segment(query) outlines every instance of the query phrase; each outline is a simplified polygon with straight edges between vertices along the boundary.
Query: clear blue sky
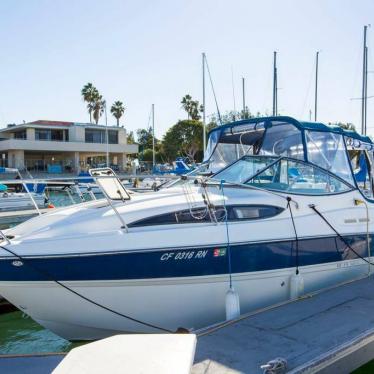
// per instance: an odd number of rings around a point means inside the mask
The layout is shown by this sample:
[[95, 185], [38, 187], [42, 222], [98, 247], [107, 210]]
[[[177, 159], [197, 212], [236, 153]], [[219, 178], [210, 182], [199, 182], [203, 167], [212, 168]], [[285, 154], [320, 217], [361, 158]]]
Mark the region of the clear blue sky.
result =
[[[203, 0], [147, 0], [130, 1], [120, 0], [0, 0], [0, 125], [43, 119], [88, 122], [88, 114], [80, 96], [81, 87], [88, 82], [94, 83], [110, 105], [115, 100], [123, 101], [127, 109], [122, 121], [128, 131], [147, 126], [151, 103], [156, 105], [156, 135], [160, 137], [170, 125], [186, 116], [179, 106], [183, 94], [189, 93], [195, 98], [201, 100], [201, 52], [206, 51], [221, 111], [233, 109], [231, 74], [233, 68], [237, 108], [241, 104], [240, 89], [242, 75], [246, 78], [247, 103], [251, 111], [271, 112], [272, 92], [272, 55], [274, 50], [279, 51], [279, 109], [281, 113], [305, 119], [309, 118], [309, 109], [313, 108], [313, 74], [315, 51], [320, 50], [320, 75], [319, 120], [327, 122], [339, 121], [355, 123], [358, 128], [360, 124], [360, 102], [349, 99], [360, 96], [363, 24], [373, 23], [368, 35], [369, 55], [369, 69], [374, 71], [374, 1], [370, 0], [272, 0]], [[374, 97], [368, 104], [368, 124], [374, 134]], [[208, 89], [207, 113], [215, 112], [212, 97]], [[374, 72], [369, 77], [368, 95], [374, 95]]]

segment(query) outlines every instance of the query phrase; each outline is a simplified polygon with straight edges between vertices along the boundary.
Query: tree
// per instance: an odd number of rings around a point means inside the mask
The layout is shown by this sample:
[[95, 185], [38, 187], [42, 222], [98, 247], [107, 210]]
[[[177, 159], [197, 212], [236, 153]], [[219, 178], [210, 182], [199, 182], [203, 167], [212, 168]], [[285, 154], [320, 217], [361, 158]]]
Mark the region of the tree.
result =
[[[153, 134], [152, 127], [147, 128], [149, 129], [138, 129], [137, 132], [137, 138], [139, 146], [144, 150], [148, 148], [151, 149], [152, 149], [153, 145]], [[155, 144], [157, 144], [157, 139], [155, 139]]]
[[188, 94], [183, 97], [181, 101], [182, 107], [187, 113], [188, 117], [188, 119], [195, 120], [200, 120], [201, 118], [200, 114], [199, 113], [203, 112], [204, 109], [202, 104], [201, 106], [199, 103], [200, 102], [196, 100], [192, 100], [192, 96]]
[[122, 116], [124, 114], [125, 108], [122, 102], [120, 101], [115, 101], [111, 107], [111, 111], [112, 115], [116, 118], [117, 122], [117, 126], [119, 126], [119, 120]]
[[90, 123], [92, 123], [92, 115], [94, 108], [94, 104], [96, 100], [99, 95], [99, 93], [96, 87], [94, 87], [92, 83], [88, 83], [82, 88], [81, 93], [83, 99], [87, 104], [87, 106], [90, 118]]
[[[141, 161], [152, 162], [153, 160], [153, 150], [149, 148], [148, 148], [144, 150], [141, 155]], [[163, 151], [156, 151], [155, 154], [155, 161], [158, 162], [164, 162], [164, 156], [162, 152]]]
[[130, 144], [134, 144], [135, 142], [134, 135], [133, 131], [130, 131], [127, 136], [127, 143]]
[[346, 130], [349, 130], [356, 131], [355, 125], [351, 123], [344, 123], [340, 122], [336, 122], [334, 123], [327, 123], [331, 126], [338, 126]]
[[240, 111], [236, 111], [232, 110], [231, 111], [227, 111], [223, 114], [221, 114], [221, 124], [220, 122], [217, 114], [214, 114], [210, 116], [210, 126], [213, 127], [223, 124], [229, 123], [240, 120], [249, 119], [257, 117], [261, 117], [265, 116], [258, 112], [255, 115], [251, 113], [248, 107], [245, 107], [245, 109]]
[[200, 121], [194, 120], [182, 120], [177, 123], [167, 131], [163, 139], [162, 145], [164, 153], [168, 160], [171, 161], [180, 156], [186, 156], [193, 162], [195, 162], [197, 153], [203, 149], [203, 125]]
[[105, 109], [106, 103], [102, 96], [98, 94], [95, 98], [95, 100], [92, 107], [93, 109], [93, 117], [95, 121], [96, 124], [98, 124], [99, 119], [103, 113]]

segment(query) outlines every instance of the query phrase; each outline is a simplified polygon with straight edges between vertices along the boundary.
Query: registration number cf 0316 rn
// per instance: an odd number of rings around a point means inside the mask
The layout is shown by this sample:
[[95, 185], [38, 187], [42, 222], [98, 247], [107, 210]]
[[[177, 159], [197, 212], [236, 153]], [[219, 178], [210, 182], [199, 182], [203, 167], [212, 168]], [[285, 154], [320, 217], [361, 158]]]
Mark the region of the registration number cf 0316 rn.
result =
[[176, 260], [174, 261], [183, 260], [202, 259], [206, 257], [208, 250], [192, 250], [188, 251], [184, 251], [166, 252], [161, 255], [160, 259], [161, 261]]

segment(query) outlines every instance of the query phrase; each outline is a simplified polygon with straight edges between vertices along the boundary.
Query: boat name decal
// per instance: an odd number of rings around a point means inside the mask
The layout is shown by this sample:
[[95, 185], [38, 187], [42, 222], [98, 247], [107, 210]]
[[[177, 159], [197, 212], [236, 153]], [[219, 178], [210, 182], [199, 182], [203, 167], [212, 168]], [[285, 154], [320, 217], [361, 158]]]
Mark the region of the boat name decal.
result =
[[162, 254], [160, 258], [161, 261], [163, 261], [176, 260], [174, 261], [183, 260], [202, 259], [206, 257], [208, 250], [191, 250], [189, 251], [185, 251], [167, 252]]

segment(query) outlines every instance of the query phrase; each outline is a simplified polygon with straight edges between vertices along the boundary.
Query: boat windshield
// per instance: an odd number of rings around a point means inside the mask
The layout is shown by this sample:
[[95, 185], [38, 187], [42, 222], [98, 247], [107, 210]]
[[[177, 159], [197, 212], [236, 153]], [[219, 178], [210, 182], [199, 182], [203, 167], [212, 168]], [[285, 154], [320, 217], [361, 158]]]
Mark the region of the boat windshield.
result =
[[215, 175], [212, 178], [217, 180], [248, 185], [254, 187], [289, 193], [315, 195], [322, 195], [349, 191], [354, 188], [350, 184], [326, 171], [314, 165], [295, 159], [286, 158], [282, 157], [278, 158], [263, 156], [246, 156]]
[[277, 157], [263, 156], [245, 156], [231, 165], [219, 172], [212, 176], [212, 179], [229, 182], [236, 183], [244, 183], [252, 177], [257, 174], [262, 170], [263, 170], [280, 158]]

